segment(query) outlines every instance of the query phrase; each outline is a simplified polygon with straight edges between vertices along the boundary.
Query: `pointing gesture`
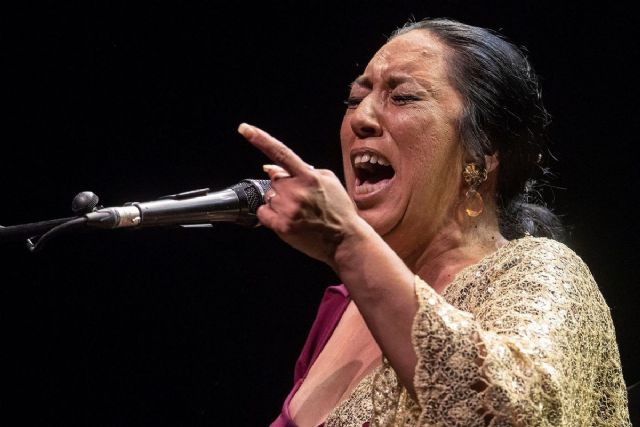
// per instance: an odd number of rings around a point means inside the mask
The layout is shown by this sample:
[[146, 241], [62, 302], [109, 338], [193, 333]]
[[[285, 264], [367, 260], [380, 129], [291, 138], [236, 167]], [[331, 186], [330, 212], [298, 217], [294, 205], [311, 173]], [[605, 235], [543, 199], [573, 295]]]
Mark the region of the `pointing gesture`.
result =
[[266, 204], [260, 207], [257, 212], [258, 218], [263, 225], [273, 230], [288, 244], [308, 255], [334, 267], [334, 256], [337, 246], [348, 236], [355, 232], [356, 227], [366, 223], [358, 216], [353, 203], [335, 174], [328, 170], [317, 170], [305, 162], [294, 152], [284, 144], [264, 131], [253, 126], [243, 123], [238, 128], [239, 133], [277, 165], [265, 165], [264, 169], [272, 181], [272, 186], [265, 196]]
[[270, 159], [277, 164], [282, 166], [286, 171], [295, 176], [304, 176], [310, 170], [315, 169], [306, 163], [296, 154], [284, 144], [264, 131], [256, 127], [243, 123], [238, 127], [238, 132]]

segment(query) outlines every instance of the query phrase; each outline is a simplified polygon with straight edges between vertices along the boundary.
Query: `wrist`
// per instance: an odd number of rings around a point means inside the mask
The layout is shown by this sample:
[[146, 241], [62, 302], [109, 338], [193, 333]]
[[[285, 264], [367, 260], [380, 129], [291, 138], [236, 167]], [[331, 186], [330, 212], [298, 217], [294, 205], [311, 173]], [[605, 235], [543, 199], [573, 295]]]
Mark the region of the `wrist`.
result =
[[357, 215], [348, 228], [343, 232], [342, 237], [335, 248], [332, 261], [330, 264], [334, 271], [339, 275], [346, 270], [350, 269], [359, 264], [358, 258], [361, 258], [368, 243], [377, 238], [380, 238], [373, 228], [365, 221]]

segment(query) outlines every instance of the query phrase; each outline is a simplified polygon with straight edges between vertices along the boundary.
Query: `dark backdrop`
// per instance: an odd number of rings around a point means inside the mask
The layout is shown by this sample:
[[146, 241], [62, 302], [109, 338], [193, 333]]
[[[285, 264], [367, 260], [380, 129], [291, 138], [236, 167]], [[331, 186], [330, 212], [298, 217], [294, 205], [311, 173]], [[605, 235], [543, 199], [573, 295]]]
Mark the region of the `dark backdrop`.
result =
[[[637, 308], [638, 296], [638, 163], [635, 147], [638, 141], [637, 38], [631, 13], [624, 6], [529, 2], [486, 3], [458, 1], [409, 2], [285, 2], [257, 5], [203, 1], [169, 5], [162, 2], [82, 2], [74, 6], [50, 2], [2, 11], [2, 96], [0, 174], [1, 225], [68, 216], [73, 195], [82, 190], [96, 191], [105, 206], [153, 199], [161, 195], [204, 187], [220, 189], [248, 177], [262, 178], [261, 166], [266, 160], [235, 133], [240, 121], [258, 124], [287, 143], [311, 164], [340, 172], [338, 130], [349, 84], [392, 30], [411, 17], [444, 16], [500, 30], [518, 44], [526, 46], [541, 78], [547, 105], [554, 119], [551, 129], [558, 177], [552, 201], [571, 229], [568, 244], [588, 263], [610, 305], [617, 330], [625, 376], [629, 385], [640, 380]], [[102, 231], [61, 237], [33, 256], [21, 244], [1, 245], [0, 310], [3, 364], [0, 376], [4, 396], [0, 418], [22, 420], [22, 424], [115, 426], [160, 425], [267, 425], [276, 415], [291, 384], [292, 368], [325, 286], [338, 280], [330, 270], [287, 247], [267, 230], [221, 225], [209, 230]], [[640, 386], [629, 393], [637, 406]]]

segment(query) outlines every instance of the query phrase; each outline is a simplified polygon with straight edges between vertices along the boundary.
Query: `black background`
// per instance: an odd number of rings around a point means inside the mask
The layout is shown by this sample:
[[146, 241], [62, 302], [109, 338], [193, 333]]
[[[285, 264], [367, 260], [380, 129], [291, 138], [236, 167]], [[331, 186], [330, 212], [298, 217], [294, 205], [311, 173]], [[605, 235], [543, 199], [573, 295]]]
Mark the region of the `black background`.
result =
[[[261, 178], [264, 158], [237, 135], [236, 128], [243, 121], [259, 125], [290, 145], [311, 164], [341, 173], [338, 132], [348, 86], [391, 31], [412, 17], [448, 17], [498, 30], [527, 50], [541, 78], [546, 104], [554, 119], [551, 129], [558, 176], [552, 202], [572, 230], [567, 243], [588, 263], [612, 309], [627, 385], [640, 381], [640, 350], [637, 337], [638, 269], [638, 114], [636, 22], [625, 5], [548, 2], [457, 2], [283, 2], [268, 4], [197, 2], [183, 3], [85, 2], [74, 5], [51, 2], [2, 10], [2, 96], [0, 174], [0, 223], [6, 225], [69, 216], [72, 197], [81, 190], [93, 190], [107, 206], [203, 187], [222, 189], [246, 177]], [[209, 230], [95, 231], [55, 239], [38, 255], [29, 254], [21, 243], [1, 245], [0, 302], [3, 405], [0, 418], [24, 424], [116, 426], [145, 425], [266, 425], [276, 416], [291, 384], [293, 366], [325, 286], [338, 281], [330, 269], [292, 250], [267, 230], [221, 225]], [[637, 424], [640, 386], [630, 391], [632, 414]]]

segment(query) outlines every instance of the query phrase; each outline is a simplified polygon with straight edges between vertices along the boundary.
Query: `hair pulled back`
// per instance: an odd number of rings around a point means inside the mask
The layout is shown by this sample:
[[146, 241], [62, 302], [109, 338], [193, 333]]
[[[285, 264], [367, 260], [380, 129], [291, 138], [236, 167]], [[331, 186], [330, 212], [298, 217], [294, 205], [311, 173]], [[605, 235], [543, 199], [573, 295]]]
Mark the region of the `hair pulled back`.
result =
[[394, 32], [390, 39], [414, 30], [425, 30], [434, 35], [449, 48], [450, 54], [446, 60], [452, 85], [461, 94], [463, 101], [463, 111], [459, 121], [459, 134], [467, 152], [481, 165], [485, 165], [484, 156], [497, 154], [499, 160], [496, 201], [501, 232], [508, 240], [528, 235], [562, 239], [563, 228], [558, 217], [544, 205], [536, 188], [550, 172], [542, 165], [546, 159], [548, 140], [546, 129], [551, 119], [543, 104], [537, 77], [523, 51], [493, 31], [447, 19], [426, 19], [421, 21], [409, 23]]

